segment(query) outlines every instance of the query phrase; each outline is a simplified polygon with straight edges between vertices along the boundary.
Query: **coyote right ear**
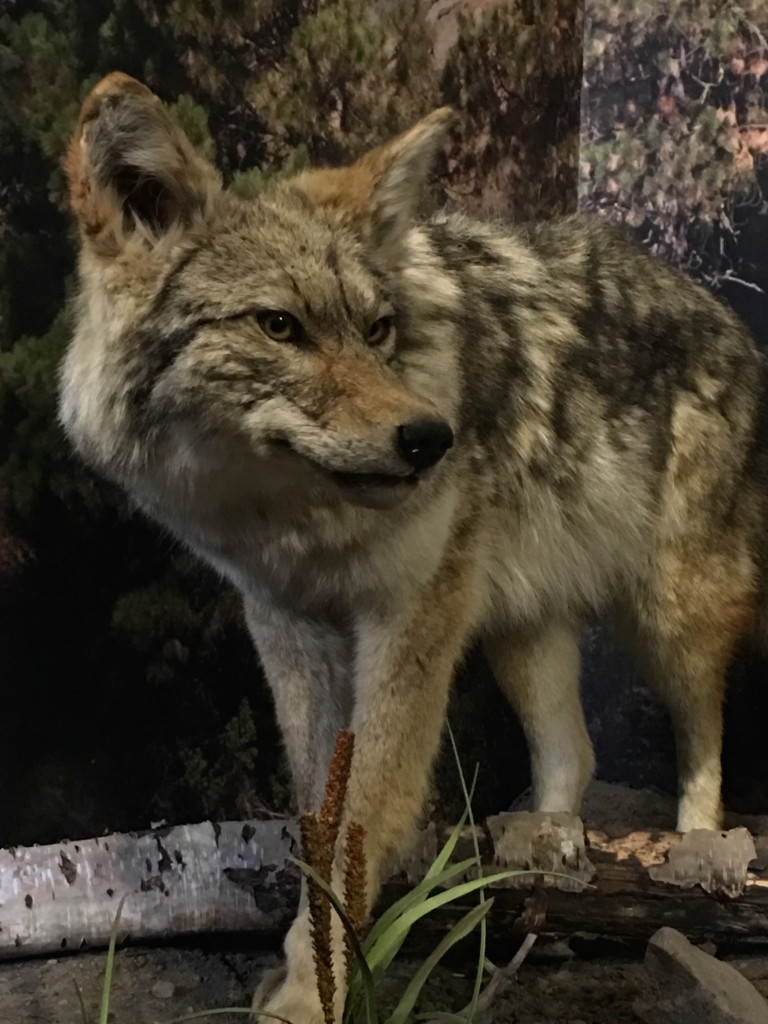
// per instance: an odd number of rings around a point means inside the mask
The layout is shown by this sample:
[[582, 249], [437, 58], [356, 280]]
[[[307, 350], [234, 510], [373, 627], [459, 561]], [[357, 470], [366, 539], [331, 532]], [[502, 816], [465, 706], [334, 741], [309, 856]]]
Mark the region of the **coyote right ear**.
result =
[[198, 214], [203, 213], [222, 185], [214, 167], [199, 155], [184, 134], [172, 121], [158, 98], [144, 85], [127, 75], [116, 71], [99, 82], [84, 101], [77, 126], [65, 159], [71, 205], [79, 221], [84, 239], [102, 255], [116, 255], [124, 238], [139, 227], [149, 239], [157, 239], [174, 224], [188, 223]]
[[366, 154], [354, 164], [346, 168], [307, 171], [294, 178], [291, 184], [303, 192], [313, 205], [321, 210], [336, 223], [350, 228], [377, 251], [389, 249], [398, 242], [413, 220], [439, 147], [455, 115], [451, 108], [443, 107], [432, 112], [405, 132]]

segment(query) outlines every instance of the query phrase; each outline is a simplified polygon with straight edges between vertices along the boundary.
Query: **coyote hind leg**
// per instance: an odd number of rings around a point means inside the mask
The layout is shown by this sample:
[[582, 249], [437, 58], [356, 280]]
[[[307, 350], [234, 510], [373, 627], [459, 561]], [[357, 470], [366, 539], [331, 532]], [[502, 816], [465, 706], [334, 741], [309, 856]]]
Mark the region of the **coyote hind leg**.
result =
[[744, 553], [707, 550], [690, 543], [665, 550], [656, 566], [654, 591], [650, 599], [640, 602], [641, 637], [644, 656], [654, 682], [669, 711], [676, 739], [679, 798], [677, 827], [680, 832], [700, 828], [718, 829], [722, 825], [721, 766], [723, 707], [727, 673], [741, 639], [749, 631], [755, 598], [752, 560]]
[[594, 753], [585, 722], [579, 688], [580, 654], [578, 629], [571, 624], [554, 623], [531, 634], [502, 634], [492, 636], [485, 641], [485, 652], [497, 682], [521, 721], [530, 750], [534, 808], [544, 811], [579, 813], [584, 792], [594, 770]]

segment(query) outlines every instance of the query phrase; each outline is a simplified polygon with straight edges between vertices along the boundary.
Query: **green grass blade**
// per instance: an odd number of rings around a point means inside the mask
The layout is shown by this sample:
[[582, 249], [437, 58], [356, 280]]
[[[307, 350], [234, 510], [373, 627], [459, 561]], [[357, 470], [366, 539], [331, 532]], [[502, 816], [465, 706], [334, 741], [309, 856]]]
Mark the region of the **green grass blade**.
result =
[[[398, 930], [397, 937], [387, 938], [388, 933], [395, 925], [399, 917], [412, 907], [426, 899], [433, 888], [447, 883], [475, 864], [475, 858], [469, 858], [451, 865], [438, 875], [433, 876], [429, 882], [425, 880], [390, 907], [382, 916], [361, 945], [367, 963], [373, 941], [379, 941], [382, 948], [386, 948], [389, 942], [393, 943], [391, 955], [387, 960], [387, 964], [397, 955], [408, 933], [402, 933]], [[353, 971], [348, 982], [349, 1003], [354, 1007], [359, 999], [363, 980], [358, 971]], [[371, 972], [375, 986], [383, 972], [383, 967]]]
[[391, 948], [399, 949], [402, 943], [400, 940], [406, 936], [416, 921], [444, 905], [476, 891], [482, 887], [524, 873], [519, 871], [509, 870], [459, 884], [443, 892], [430, 897], [401, 916], [392, 926], [389, 934], [380, 938], [368, 955], [368, 963], [371, 971], [386, 969], [395, 954], [390, 955]]
[[73, 983], [77, 997], [82, 1018], [83, 1024], [89, 1024], [89, 1017], [82, 992], [76, 980], [73, 978]]
[[490, 910], [494, 900], [488, 899], [474, 907], [460, 919], [423, 962], [407, 987], [396, 1009], [387, 1020], [385, 1024], [406, 1024], [420, 992], [432, 971], [443, 956], [449, 949], [473, 930]]
[[453, 830], [449, 838], [444, 845], [441, 851], [427, 873], [426, 878], [430, 878], [441, 871], [445, 866], [453, 852], [470, 812], [469, 807], [476, 786], [478, 774], [478, 767], [476, 767], [469, 793], [466, 809], [457, 825]]
[[[474, 1019], [483, 983], [483, 968], [485, 959], [487, 939], [487, 921], [484, 915], [480, 922], [480, 937], [478, 955], [478, 961], [472, 997], [469, 1005], [459, 1019], [464, 1020], [469, 1024]], [[472, 828], [474, 850], [477, 863], [478, 872], [482, 875], [482, 864], [479, 846], [471, 804], [471, 796], [467, 787], [455, 738], [449, 722], [448, 731], [459, 776], [469, 821]], [[479, 893], [479, 901], [482, 905], [485, 900], [485, 888], [480, 888]], [[477, 779], [479, 765], [476, 766], [474, 779]]]
[[109, 1010], [115, 954], [115, 950], [121, 915], [128, 894], [126, 893], [120, 900], [110, 934], [110, 940], [108, 949], [104, 983], [100, 1013], [99, 1024], [108, 1024], [109, 1016]]
[[[390, 907], [382, 916], [362, 944], [363, 954], [368, 960], [373, 943], [379, 943], [380, 948], [386, 948], [391, 941], [393, 945], [392, 954], [387, 961], [388, 964], [399, 951], [408, 933], [402, 933], [396, 927], [397, 920], [410, 909], [425, 900], [433, 888], [446, 883], [465, 872], [469, 868], [475, 864], [475, 858], [469, 858], [450, 866], [427, 882], [423, 880], [420, 884]], [[350, 978], [349, 989], [351, 1002], [358, 998], [361, 979], [354, 975]], [[371, 972], [375, 983], [379, 980], [382, 970], [378, 968]]]
[[218, 1008], [200, 1011], [162, 1022], [162, 1024], [185, 1024], [190, 1021], [203, 1020], [210, 1017], [228, 1014], [239, 1014], [279, 1021], [283, 1024], [293, 1024], [293, 1022], [281, 1016], [267, 1012], [252, 1009], [244, 1007], [231, 1007], [229, 1008]]
[[363, 942], [363, 950], [369, 951], [394, 921], [412, 906], [422, 901], [432, 889], [447, 882], [451, 878], [465, 870], [475, 862], [475, 857], [469, 858], [457, 864], [445, 867], [455, 847], [467, 817], [465, 813], [452, 831], [448, 840], [422, 880], [413, 889], [385, 911], [374, 924]]
[[475, 864], [475, 858], [471, 857], [450, 865], [439, 874], [428, 880], [425, 878], [384, 912], [370, 931], [363, 943], [363, 950], [369, 950], [384, 933], [388, 930], [392, 923], [400, 917], [413, 906], [423, 901], [437, 887], [444, 886], [453, 879], [464, 873]]
[[[448, 903], [452, 902], [478, 890], [483, 891], [485, 886], [513, 877], [528, 875], [545, 875], [549, 878], [569, 878], [570, 876], [557, 872], [543, 872], [539, 870], [507, 870], [462, 883], [433, 896], [423, 899], [416, 905], [412, 905], [392, 921], [386, 931], [379, 935], [373, 947], [365, 950], [367, 964], [375, 983], [386, 970], [402, 946], [413, 925], [422, 917]], [[455, 865], [456, 874], [461, 873], [476, 862], [474, 857]], [[350, 992], [353, 996], [357, 995], [357, 979], [351, 979]], [[464, 1022], [472, 1018], [461, 1017]], [[448, 869], [444, 874], [450, 874], [452, 869]]]
[[379, 1019], [374, 981], [366, 957], [359, 940], [341, 902], [331, 887], [309, 864], [296, 858], [290, 858], [300, 869], [318, 885], [328, 898], [336, 912], [339, 916], [355, 953], [357, 968], [360, 972], [365, 999], [366, 1015], [367, 1024], [378, 1024]]
[[418, 1021], [422, 1020], [427, 1021], [431, 1024], [437, 1024], [437, 1022], [446, 1022], [446, 1024], [467, 1024], [467, 1018], [460, 1014], [456, 1014], [443, 1011], [432, 1011], [428, 1013], [415, 1015], [414, 1020]]
[[[363, 949], [367, 955], [381, 937], [390, 927], [398, 917], [425, 898], [431, 890], [438, 885], [443, 884], [460, 871], [455, 871], [451, 874], [452, 869], [446, 867], [459, 839], [462, 830], [467, 820], [468, 809], [464, 813], [420, 883], [391, 907], [376, 921], [363, 942]], [[470, 800], [474, 790], [477, 778], [477, 768], [470, 789]], [[473, 862], [475, 858], [461, 862], [463, 871]]]

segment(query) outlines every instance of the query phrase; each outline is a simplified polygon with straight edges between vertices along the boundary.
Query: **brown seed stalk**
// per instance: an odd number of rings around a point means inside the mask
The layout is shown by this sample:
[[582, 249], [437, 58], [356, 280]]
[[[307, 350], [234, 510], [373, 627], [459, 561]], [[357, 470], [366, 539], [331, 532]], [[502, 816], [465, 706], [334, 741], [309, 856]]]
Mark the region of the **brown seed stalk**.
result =
[[[339, 733], [330, 763], [324, 799], [319, 816], [313, 811], [307, 811], [300, 817], [300, 824], [304, 857], [324, 882], [331, 886], [335, 851], [340, 829], [354, 746], [354, 734], [344, 729]], [[331, 902], [314, 879], [308, 876], [307, 880], [311, 935], [316, 978], [325, 1024], [334, 1024], [334, 1000], [336, 988], [333, 966], [331, 930]], [[349, 955], [345, 947], [345, 960], [349, 963]]]
[[[331, 942], [331, 905], [325, 893], [311, 876], [307, 876], [310, 928], [317, 986], [325, 1023], [334, 1024], [334, 1001], [336, 988], [334, 975]], [[333, 847], [328, 851], [321, 821], [313, 811], [307, 811], [300, 817], [300, 825], [304, 858], [325, 881], [329, 883], [333, 852]]]
[[320, 812], [320, 818], [329, 840], [335, 848], [339, 833], [354, 749], [354, 734], [346, 729], [339, 732], [329, 766], [329, 771], [324, 800]]
[[[365, 829], [356, 822], [350, 822], [345, 838], [344, 859], [344, 900], [346, 912], [355, 934], [361, 939], [366, 922], [366, 880]], [[349, 977], [357, 956], [348, 935], [345, 931], [345, 959], [347, 975]]]

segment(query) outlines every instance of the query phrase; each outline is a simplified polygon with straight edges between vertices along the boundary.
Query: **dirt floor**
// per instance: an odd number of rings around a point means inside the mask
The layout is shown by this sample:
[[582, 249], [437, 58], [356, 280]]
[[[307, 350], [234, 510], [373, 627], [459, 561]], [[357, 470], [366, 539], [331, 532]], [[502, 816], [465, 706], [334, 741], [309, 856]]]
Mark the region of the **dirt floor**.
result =
[[[128, 948], [117, 954], [110, 1015], [111, 1024], [163, 1024], [191, 1012], [228, 1006], [245, 1006], [261, 970], [276, 963], [274, 955], [234, 950], [194, 948]], [[500, 1024], [639, 1024], [631, 1006], [644, 987], [644, 970], [641, 962], [609, 959], [536, 962], [534, 958], [523, 965], [518, 978], [494, 1005], [489, 1020]], [[0, 1024], [80, 1024], [82, 1017], [75, 985], [80, 989], [92, 1022], [98, 1021], [98, 1007], [103, 983], [105, 959], [104, 953], [87, 953], [50, 960], [0, 964]], [[432, 977], [418, 1009], [456, 1011], [466, 1005], [471, 993], [471, 981], [456, 970], [442, 968]], [[752, 957], [733, 961], [768, 997], [768, 957]], [[416, 965], [406, 962], [399, 964], [384, 993], [385, 1003], [390, 1004], [409, 979]], [[237, 1024], [245, 1018], [234, 1014], [205, 1018], [212, 1023]]]
[[[245, 1005], [261, 969], [274, 963], [274, 957], [254, 957], [242, 952], [207, 952], [199, 949], [157, 948], [121, 951], [116, 960], [110, 1018], [116, 1024], [161, 1024], [188, 1013], [220, 1007]], [[493, 1021], [526, 1023], [559, 1022], [593, 1024], [635, 1022], [630, 1006], [642, 983], [641, 964], [570, 963], [562, 966], [523, 966], [517, 984], [494, 1006]], [[97, 1011], [103, 983], [105, 956], [101, 954], [85, 954], [53, 960], [0, 965], [0, 1021], [4, 1024], [77, 1024], [82, 1018], [74, 983], [80, 988], [93, 1021], [98, 1020]], [[469, 1001], [472, 983], [457, 970], [443, 969], [436, 974], [424, 993], [419, 1010], [459, 1010]], [[407, 982], [415, 965], [404, 963], [399, 965], [383, 996], [388, 1003]], [[226, 1024], [235, 1024], [244, 1017], [234, 1014], [209, 1018]]]

